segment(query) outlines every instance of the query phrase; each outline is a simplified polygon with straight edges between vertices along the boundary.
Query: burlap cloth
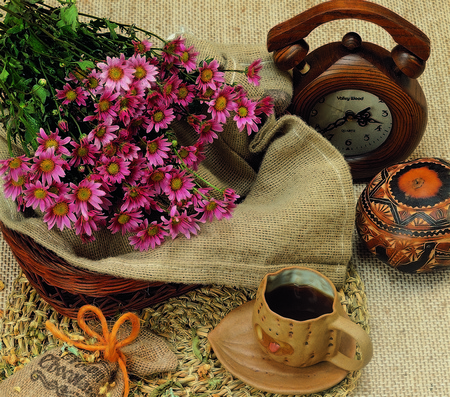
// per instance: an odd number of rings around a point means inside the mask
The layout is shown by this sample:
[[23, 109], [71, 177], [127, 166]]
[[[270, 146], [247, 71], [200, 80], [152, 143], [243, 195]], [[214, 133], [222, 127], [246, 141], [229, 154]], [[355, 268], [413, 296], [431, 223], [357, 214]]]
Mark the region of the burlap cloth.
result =
[[[352, 395], [359, 397], [416, 396], [450, 396], [450, 366], [449, 351], [450, 329], [448, 325], [450, 317], [450, 281], [447, 271], [420, 276], [401, 274], [368, 255], [355, 234], [353, 248], [353, 262], [365, 285], [371, 319], [371, 335], [374, 345], [374, 358], [364, 370], [360, 383]], [[268, 30], [275, 25], [298, 14], [302, 11], [321, 2], [317, 0], [264, 0], [245, 2], [217, 0], [213, 2], [202, 0], [172, 0], [134, 1], [78, 0], [79, 8], [85, 12], [143, 26], [148, 26], [163, 37], [183, 30], [219, 43], [235, 43], [256, 44], [265, 42]], [[450, 138], [448, 133], [450, 100], [450, 72], [448, 60], [450, 55], [450, 5], [449, 1], [395, 0], [375, 0], [375, 2], [389, 8], [420, 28], [431, 38], [432, 53], [424, 73], [419, 79], [428, 101], [429, 119], [425, 136], [412, 157], [434, 156], [450, 160]], [[366, 22], [347, 20], [332, 22], [322, 26], [311, 33], [307, 40], [311, 50], [327, 42], [340, 40], [345, 33], [353, 30], [358, 32], [364, 40], [371, 41], [389, 49], [395, 45], [392, 39], [383, 29]], [[2, 302], [8, 296], [18, 269], [6, 244], [2, 242], [0, 250], [1, 260], [1, 278], [7, 287], [1, 292]], [[365, 185], [354, 184], [354, 203]]]

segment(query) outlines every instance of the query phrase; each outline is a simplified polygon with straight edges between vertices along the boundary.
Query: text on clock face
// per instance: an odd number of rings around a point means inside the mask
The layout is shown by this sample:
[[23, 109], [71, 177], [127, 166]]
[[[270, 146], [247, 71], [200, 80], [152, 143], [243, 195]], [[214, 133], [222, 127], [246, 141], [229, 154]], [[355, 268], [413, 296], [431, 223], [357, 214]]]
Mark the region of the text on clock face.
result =
[[339, 96], [338, 95], [337, 100], [343, 101], [342, 100], [348, 101], [352, 100], [363, 101], [364, 99], [364, 97], [354, 97], [356, 96], [349, 97], [343, 96]]

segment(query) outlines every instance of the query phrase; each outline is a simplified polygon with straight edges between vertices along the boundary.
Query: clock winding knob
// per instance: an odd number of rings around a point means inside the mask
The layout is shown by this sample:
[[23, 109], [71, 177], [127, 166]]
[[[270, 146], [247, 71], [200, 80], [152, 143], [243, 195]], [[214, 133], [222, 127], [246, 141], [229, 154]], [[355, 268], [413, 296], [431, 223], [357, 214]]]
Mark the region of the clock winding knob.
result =
[[419, 58], [411, 52], [401, 45], [397, 45], [392, 49], [391, 54], [394, 61], [399, 70], [407, 76], [414, 79], [418, 78], [424, 71], [426, 62]]
[[287, 46], [273, 52], [274, 62], [280, 70], [286, 71], [292, 69], [303, 61], [309, 50], [309, 46], [303, 39], [293, 44]]
[[350, 51], [354, 51], [360, 48], [362, 44], [362, 40], [360, 36], [360, 35], [354, 32], [349, 32], [344, 36], [342, 40], [342, 44]]

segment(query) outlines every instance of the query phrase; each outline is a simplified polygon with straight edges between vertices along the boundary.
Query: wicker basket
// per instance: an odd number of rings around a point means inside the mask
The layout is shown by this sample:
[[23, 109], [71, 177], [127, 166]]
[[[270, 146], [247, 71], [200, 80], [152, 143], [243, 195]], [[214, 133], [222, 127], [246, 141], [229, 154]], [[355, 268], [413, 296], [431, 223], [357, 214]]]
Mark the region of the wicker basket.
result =
[[4, 238], [10, 247], [17, 261], [30, 283], [44, 300], [50, 304], [58, 313], [71, 318], [76, 318], [79, 308], [86, 304], [92, 304], [100, 308], [106, 317], [111, 317], [119, 311], [136, 311], [156, 304], [185, 293], [198, 287], [198, 285], [193, 285], [158, 282], [149, 282], [138, 280], [119, 278], [74, 267], [45, 248], [37, 243], [31, 238], [6, 227], [0, 221], [0, 227]]

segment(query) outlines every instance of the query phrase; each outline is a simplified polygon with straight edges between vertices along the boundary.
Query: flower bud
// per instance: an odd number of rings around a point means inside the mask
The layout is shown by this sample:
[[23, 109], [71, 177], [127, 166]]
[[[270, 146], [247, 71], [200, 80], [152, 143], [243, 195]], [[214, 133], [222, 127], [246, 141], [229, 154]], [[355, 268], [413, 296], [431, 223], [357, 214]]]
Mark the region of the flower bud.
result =
[[38, 80], [38, 84], [43, 87], [45, 87], [47, 84], [47, 80], [44, 78], [42, 78]]

